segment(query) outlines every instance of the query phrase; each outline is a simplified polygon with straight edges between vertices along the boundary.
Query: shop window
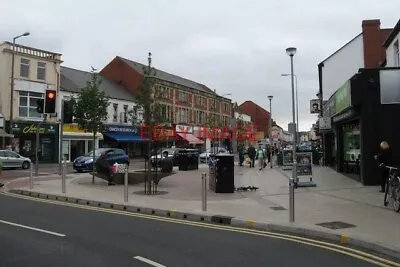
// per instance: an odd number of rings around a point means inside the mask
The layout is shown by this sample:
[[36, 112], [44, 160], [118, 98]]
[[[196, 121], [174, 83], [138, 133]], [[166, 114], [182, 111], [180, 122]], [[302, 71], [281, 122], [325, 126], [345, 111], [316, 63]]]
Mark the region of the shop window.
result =
[[24, 118], [41, 118], [42, 115], [38, 113], [36, 109], [37, 105], [37, 103], [36, 103], [38, 99], [42, 99], [44, 98], [44, 94], [40, 93], [23, 91], [19, 91], [19, 117]]
[[30, 60], [23, 58], [21, 58], [20, 65], [20, 76], [25, 78], [29, 78], [30, 64]]
[[42, 62], [38, 62], [37, 69], [37, 79], [40, 80], [45, 80], [46, 78], [46, 63]]
[[352, 162], [359, 161], [361, 157], [361, 151], [360, 146], [361, 138], [360, 131], [360, 127], [359, 123], [354, 123], [350, 124], [347, 124], [343, 126], [343, 154], [344, 152], [343, 158], [345, 162]]

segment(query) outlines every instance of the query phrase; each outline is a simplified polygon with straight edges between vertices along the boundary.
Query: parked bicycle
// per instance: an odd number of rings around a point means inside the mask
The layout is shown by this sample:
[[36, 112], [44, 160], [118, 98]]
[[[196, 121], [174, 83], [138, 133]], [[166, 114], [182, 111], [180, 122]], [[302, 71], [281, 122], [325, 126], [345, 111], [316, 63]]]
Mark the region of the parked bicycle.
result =
[[400, 211], [400, 168], [393, 167], [384, 165], [385, 164], [380, 164], [380, 167], [383, 167], [388, 169], [389, 171], [389, 175], [386, 184], [385, 189], [384, 206], [388, 206], [390, 202], [391, 202], [395, 211], [398, 212]]

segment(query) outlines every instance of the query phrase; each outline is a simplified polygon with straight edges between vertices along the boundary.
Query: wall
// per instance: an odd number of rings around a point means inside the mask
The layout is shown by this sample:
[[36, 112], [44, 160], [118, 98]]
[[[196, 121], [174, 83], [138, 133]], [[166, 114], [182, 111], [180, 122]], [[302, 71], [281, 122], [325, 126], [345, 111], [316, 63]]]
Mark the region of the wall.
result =
[[363, 35], [361, 34], [355, 38], [323, 62], [322, 77], [323, 99], [327, 100], [334, 94], [337, 89], [342, 86], [344, 82], [352, 77], [358, 70], [364, 66], [363, 36]]
[[244, 122], [245, 123], [251, 123], [251, 117], [249, 115], [242, 113], [235, 112], [234, 114], [234, 118], [238, 120], [238, 119]]
[[269, 125], [270, 113], [264, 109], [253, 102], [251, 101], [244, 101], [246, 102], [242, 103], [239, 107], [242, 111], [250, 116], [252, 121], [259, 131], [262, 131], [264, 134], [264, 136], [268, 136], [269, 132]]
[[386, 67], [398, 67], [400, 66], [396, 66], [395, 61], [395, 53], [394, 44], [397, 40], [400, 44], [400, 32], [399, 32], [391, 43], [386, 50], [386, 58], [387, 62], [386, 63]]

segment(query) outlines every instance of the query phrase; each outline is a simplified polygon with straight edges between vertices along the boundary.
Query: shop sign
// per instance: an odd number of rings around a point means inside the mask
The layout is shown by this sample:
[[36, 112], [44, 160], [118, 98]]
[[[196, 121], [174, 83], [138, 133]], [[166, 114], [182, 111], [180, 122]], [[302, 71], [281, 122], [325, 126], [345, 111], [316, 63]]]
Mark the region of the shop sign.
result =
[[334, 123], [344, 120], [353, 116], [354, 115], [354, 111], [352, 109], [348, 109], [350, 110], [343, 112], [343, 113], [336, 116], [332, 118], [332, 120]]
[[344, 110], [350, 106], [351, 106], [351, 102], [350, 85], [350, 81], [347, 81], [344, 85], [337, 90], [335, 94], [335, 113], [332, 115], [339, 113]]
[[296, 154], [296, 171], [299, 182], [307, 182], [312, 181], [313, 172], [312, 167], [312, 152], [299, 152], [297, 153]]
[[320, 127], [318, 127], [320, 131], [325, 130], [330, 130], [331, 128], [331, 117], [323, 117], [318, 119], [318, 126]]
[[125, 133], [123, 134], [129, 133], [127, 134], [132, 134], [136, 135], [139, 134], [139, 130], [138, 127], [134, 126], [118, 125], [106, 125], [106, 129], [105, 132], [120, 133]]
[[64, 124], [63, 127], [63, 132], [68, 133], [88, 133], [84, 131], [85, 130], [80, 129], [78, 125], [74, 124]]
[[176, 125], [175, 130], [178, 133], [188, 133], [192, 134], [194, 129], [193, 128], [192, 126], [186, 125]]
[[[38, 125], [38, 121], [33, 123], [13, 123], [12, 129], [12, 133], [19, 134], [35, 134], [37, 130]], [[55, 134], [56, 132], [56, 126], [51, 124], [41, 124], [39, 128], [39, 133], [42, 134]]]
[[310, 113], [313, 114], [318, 114], [320, 111], [320, 99], [313, 99], [311, 100], [310, 101]]

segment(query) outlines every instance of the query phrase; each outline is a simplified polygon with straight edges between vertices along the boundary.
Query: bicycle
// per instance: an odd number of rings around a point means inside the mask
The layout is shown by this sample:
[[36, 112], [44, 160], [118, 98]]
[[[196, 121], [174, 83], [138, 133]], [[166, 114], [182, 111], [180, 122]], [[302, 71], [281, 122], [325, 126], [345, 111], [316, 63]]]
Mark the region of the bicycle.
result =
[[395, 167], [387, 166], [382, 164], [382, 167], [389, 169], [389, 174], [386, 183], [385, 189], [384, 206], [388, 206], [391, 201], [393, 206], [393, 207], [396, 212], [400, 212], [400, 175], [399, 173], [400, 169]]

